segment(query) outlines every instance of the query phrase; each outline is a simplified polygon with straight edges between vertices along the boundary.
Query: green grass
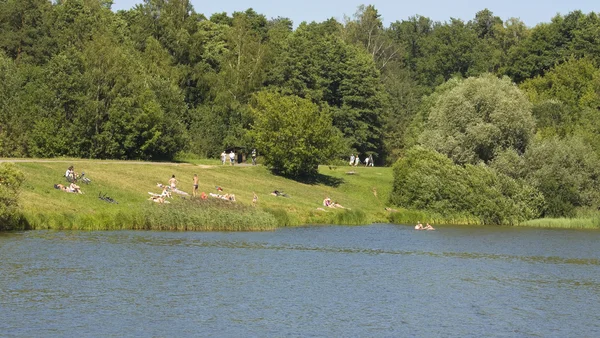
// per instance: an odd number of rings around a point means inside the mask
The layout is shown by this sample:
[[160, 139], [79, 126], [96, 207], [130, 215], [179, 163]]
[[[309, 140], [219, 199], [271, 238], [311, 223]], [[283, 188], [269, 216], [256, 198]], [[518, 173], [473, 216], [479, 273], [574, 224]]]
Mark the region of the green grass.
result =
[[[97, 230], [130, 229], [228, 231], [232, 230], [255, 231], [271, 230], [277, 227], [311, 224], [336, 224], [353, 225], [388, 221], [388, 213], [384, 209], [392, 184], [392, 168], [337, 167], [321, 166], [321, 177], [315, 182], [303, 183], [276, 176], [262, 166], [221, 166], [219, 160], [199, 163], [140, 163], [136, 162], [66, 159], [67, 162], [16, 162], [17, 166], [25, 175], [20, 201], [28, 229], [76, 229]], [[147, 200], [150, 192], [161, 192], [156, 183], [166, 183], [173, 173], [179, 181], [178, 188], [191, 194], [193, 174], [198, 174], [200, 181], [199, 192], [216, 192], [215, 186], [223, 187], [223, 193], [235, 194], [237, 202], [233, 203], [209, 198], [208, 202], [175, 196], [170, 204], [162, 205]], [[52, 184], [65, 183], [63, 176], [66, 166], [74, 164], [76, 172], [84, 172], [93, 182], [88, 185], [80, 184], [85, 194], [70, 194], [54, 189]], [[324, 197], [329, 197], [349, 209], [333, 209], [321, 210]], [[106, 194], [116, 200], [119, 204], [111, 204], [99, 199], [99, 194]], [[270, 194], [274, 190], [284, 191], [289, 197], [277, 197]], [[257, 207], [252, 206], [253, 191], [259, 196]]]

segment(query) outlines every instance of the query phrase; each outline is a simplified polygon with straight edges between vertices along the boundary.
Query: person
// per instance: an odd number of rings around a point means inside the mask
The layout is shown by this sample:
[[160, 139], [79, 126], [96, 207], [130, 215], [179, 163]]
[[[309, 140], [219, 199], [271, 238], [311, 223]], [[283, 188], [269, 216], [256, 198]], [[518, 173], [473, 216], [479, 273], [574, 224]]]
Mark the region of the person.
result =
[[368, 167], [369, 166], [369, 162], [370, 158], [368, 157], [366, 157], [365, 160], [365, 167]]
[[423, 226], [420, 222], [420, 220], [416, 226], [415, 225], [415, 230], [424, 230], [423, 227]]
[[177, 181], [174, 174], [173, 176], [172, 174], [172, 177], [168, 182], [171, 188], [172, 189], [176, 189], [176, 185]]
[[369, 162], [371, 167], [372, 167], [374, 166], [372, 154], [370, 155], [369, 156]]
[[205, 192], [202, 192], [200, 197], [201, 197], [202, 200], [206, 200], [208, 196], [207, 196]]
[[227, 155], [225, 149], [221, 154], [221, 160], [223, 166], [225, 164]]
[[254, 191], [253, 194], [253, 198], [252, 202], [253, 206], [256, 206], [258, 199], [258, 197], [256, 193]]
[[350, 159], [349, 165], [351, 166], [354, 165], [355, 158], [354, 154], [351, 154]]
[[257, 154], [256, 149], [253, 149], [251, 154], [252, 160], [252, 164], [255, 165], [256, 165], [256, 160]]
[[357, 166], [361, 163], [360, 160], [359, 156], [357, 155], [356, 154], [355, 163], [354, 165]]
[[68, 188], [70, 192], [82, 194], [84, 193], [80, 190], [80, 186], [76, 185], [75, 183], [71, 183]]
[[235, 154], [233, 150], [232, 150], [229, 155], [230, 161], [230, 165], [234, 166], [232, 165], [234, 165]]
[[326, 197], [323, 201], [323, 206], [330, 207], [332, 207], [332, 202], [330, 198], [328, 197]]
[[435, 230], [435, 228], [433, 228], [428, 222], [424, 228], [426, 230]]
[[74, 168], [71, 164], [71, 166], [69, 166], [65, 173], [65, 176], [68, 181], [71, 182], [76, 180], [76, 173], [74, 172]]
[[193, 181], [193, 190], [192, 194], [195, 198], [197, 196], [198, 188], [198, 179], [197, 174], [194, 174]]
[[346, 209], [345, 207], [338, 203], [339, 202], [334, 201], [330, 206], [330, 207], [337, 208]]

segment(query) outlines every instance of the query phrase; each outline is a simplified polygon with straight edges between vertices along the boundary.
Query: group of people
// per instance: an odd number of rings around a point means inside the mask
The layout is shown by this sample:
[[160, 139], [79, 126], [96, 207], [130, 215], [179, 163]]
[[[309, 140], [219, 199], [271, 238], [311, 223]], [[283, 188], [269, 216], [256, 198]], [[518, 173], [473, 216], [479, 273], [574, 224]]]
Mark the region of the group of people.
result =
[[233, 150], [228, 154], [227, 155], [226, 151], [223, 151], [221, 154], [221, 161], [223, 166], [227, 161], [227, 157], [228, 159], [229, 157], [230, 165], [234, 165], [235, 159], [235, 154]]
[[[358, 154], [357, 155], [351, 154], [349, 164], [351, 166], [357, 166], [361, 164], [362, 163]], [[372, 155], [368, 155], [370, 156], [365, 157], [364, 161], [365, 167], [372, 166], [374, 166], [373, 159]]]
[[433, 228], [428, 222], [424, 227], [419, 221], [418, 223], [415, 227], [415, 230], [435, 230], [435, 228]]
[[65, 192], [72, 193], [76, 193], [83, 194], [82, 190], [81, 192], [81, 187], [75, 183], [77, 180], [77, 175], [74, 170], [74, 166], [69, 166], [66, 171], [64, 176], [69, 184], [66, 185], [62, 184], [54, 184], [54, 188]]
[[76, 193], [83, 194], [80, 187], [73, 182], [68, 185], [58, 184], [54, 184], [54, 188], [65, 192], [72, 193]]

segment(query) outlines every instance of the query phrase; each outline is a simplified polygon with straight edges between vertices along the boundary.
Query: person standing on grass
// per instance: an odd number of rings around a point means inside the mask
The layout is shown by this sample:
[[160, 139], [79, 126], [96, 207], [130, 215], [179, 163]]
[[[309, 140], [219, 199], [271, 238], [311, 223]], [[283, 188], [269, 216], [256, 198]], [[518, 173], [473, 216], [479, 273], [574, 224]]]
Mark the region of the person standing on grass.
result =
[[374, 166], [372, 154], [370, 155], [369, 156], [370, 161], [368, 162], [370, 162], [370, 166], [372, 167]]
[[368, 167], [369, 165], [369, 160], [371, 159], [367, 156], [365, 159], [365, 167]]
[[257, 154], [256, 149], [253, 149], [252, 152], [251, 156], [252, 158], [252, 164], [255, 165], [256, 165], [256, 160]]
[[168, 182], [171, 188], [171, 189], [175, 189], [176, 187], [177, 181], [174, 174], [173, 176], [172, 174], [172, 177]]
[[357, 166], [361, 163], [358, 153], [356, 156], [354, 165]]
[[351, 166], [354, 165], [355, 158], [354, 154], [351, 154], [350, 159], [349, 165]]
[[221, 154], [221, 160], [223, 166], [225, 164], [227, 155], [225, 151], [224, 150]]
[[194, 174], [193, 181], [193, 185], [192, 196], [196, 197], [197, 196], [198, 186], [198, 179], [197, 174]]
[[229, 155], [230, 159], [230, 165], [234, 166], [232, 165], [234, 165], [235, 154], [233, 150], [232, 150]]

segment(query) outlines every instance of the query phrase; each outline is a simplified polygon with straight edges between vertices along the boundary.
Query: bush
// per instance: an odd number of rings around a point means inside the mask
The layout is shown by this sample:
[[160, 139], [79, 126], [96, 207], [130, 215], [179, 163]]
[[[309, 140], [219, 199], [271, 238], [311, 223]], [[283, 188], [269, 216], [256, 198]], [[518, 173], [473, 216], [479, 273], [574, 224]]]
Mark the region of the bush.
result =
[[18, 197], [21, 185], [24, 180], [24, 175], [11, 163], [0, 163], [0, 230], [9, 230], [14, 229], [18, 226], [22, 219], [18, 206]]
[[394, 184], [391, 196], [391, 203], [409, 209], [424, 210], [439, 214], [443, 217], [449, 217], [453, 215], [465, 215], [461, 217], [468, 219], [472, 217], [478, 218], [483, 224], [513, 224], [539, 216], [544, 204], [544, 200], [540, 192], [523, 182], [499, 173], [484, 165], [468, 165], [464, 167], [455, 164], [447, 157], [433, 150], [421, 147], [412, 147], [405, 156], [394, 165]]

